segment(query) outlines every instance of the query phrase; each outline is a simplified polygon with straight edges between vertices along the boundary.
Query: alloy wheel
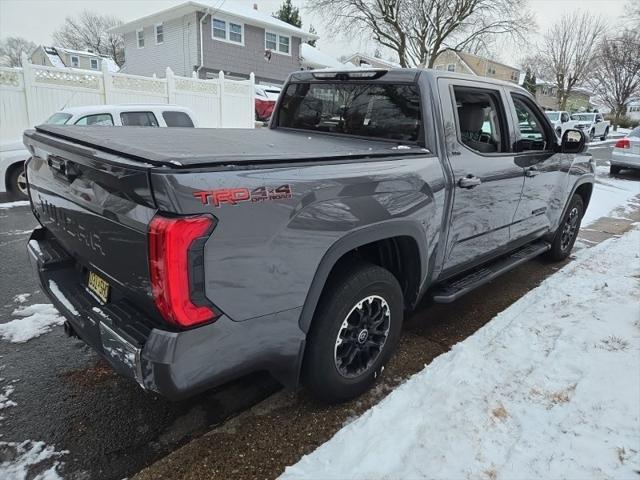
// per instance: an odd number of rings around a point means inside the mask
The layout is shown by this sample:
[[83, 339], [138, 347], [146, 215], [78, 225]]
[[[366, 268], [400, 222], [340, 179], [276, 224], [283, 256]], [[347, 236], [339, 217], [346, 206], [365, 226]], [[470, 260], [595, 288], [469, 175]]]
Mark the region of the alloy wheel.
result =
[[573, 207], [569, 213], [566, 220], [562, 230], [560, 246], [561, 250], [566, 251], [571, 245], [573, 240], [577, 234], [580, 217], [579, 214], [579, 210], [577, 207]]
[[336, 339], [334, 351], [334, 359], [336, 368], [342, 377], [351, 378], [358, 377], [369, 369], [378, 358], [388, 337], [390, 326], [390, 309], [385, 299], [376, 295], [371, 295], [361, 300], [352, 308], [344, 319]]

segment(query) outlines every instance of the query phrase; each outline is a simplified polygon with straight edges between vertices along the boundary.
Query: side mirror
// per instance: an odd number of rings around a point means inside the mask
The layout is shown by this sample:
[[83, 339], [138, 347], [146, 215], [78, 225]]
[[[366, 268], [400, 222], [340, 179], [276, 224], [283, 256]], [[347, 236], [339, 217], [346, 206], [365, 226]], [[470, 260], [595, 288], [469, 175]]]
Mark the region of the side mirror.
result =
[[569, 129], [564, 132], [561, 141], [560, 149], [561, 153], [567, 153], [571, 154], [582, 153], [586, 148], [586, 138], [585, 134], [581, 131], [576, 129]]

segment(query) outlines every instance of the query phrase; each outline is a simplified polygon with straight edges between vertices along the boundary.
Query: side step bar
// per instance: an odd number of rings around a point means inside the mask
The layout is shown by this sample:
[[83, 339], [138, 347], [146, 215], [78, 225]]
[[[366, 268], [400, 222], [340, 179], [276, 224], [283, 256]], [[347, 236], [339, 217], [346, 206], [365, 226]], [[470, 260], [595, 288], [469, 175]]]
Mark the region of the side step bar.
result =
[[502, 257], [491, 263], [472, 271], [468, 274], [451, 281], [446, 281], [442, 284], [436, 287], [432, 293], [433, 301], [437, 303], [449, 303], [454, 301], [474, 289], [492, 280], [500, 275], [549, 250], [551, 246], [548, 242], [540, 241], [536, 241], [521, 248], [506, 256]]

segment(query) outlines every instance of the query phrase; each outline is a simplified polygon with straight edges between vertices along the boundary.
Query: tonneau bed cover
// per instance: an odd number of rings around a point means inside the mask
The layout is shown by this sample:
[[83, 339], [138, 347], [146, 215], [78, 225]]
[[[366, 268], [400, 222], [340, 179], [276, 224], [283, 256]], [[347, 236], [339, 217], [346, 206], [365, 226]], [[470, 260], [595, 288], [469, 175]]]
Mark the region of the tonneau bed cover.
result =
[[282, 161], [362, 157], [376, 157], [403, 154], [424, 154], [424, 150], [418, 145], [399, 142], [363, 139], [336, 135], [277, 129], [242, 129], [121, 127], [40, 125], [35, 128], [37, 132], [76, 143], [83, 146], [155, 164], [189, 167], [216, 164], [237, 164]]

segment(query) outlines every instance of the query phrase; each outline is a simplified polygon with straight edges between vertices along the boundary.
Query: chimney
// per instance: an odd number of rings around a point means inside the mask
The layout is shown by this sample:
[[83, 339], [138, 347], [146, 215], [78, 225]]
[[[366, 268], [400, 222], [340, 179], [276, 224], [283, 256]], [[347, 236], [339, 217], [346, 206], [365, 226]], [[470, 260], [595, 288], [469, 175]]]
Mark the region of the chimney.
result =
[[253, 9], [256, 10], [258, 10], [258, 4], [256, 3], [253, 4]]

